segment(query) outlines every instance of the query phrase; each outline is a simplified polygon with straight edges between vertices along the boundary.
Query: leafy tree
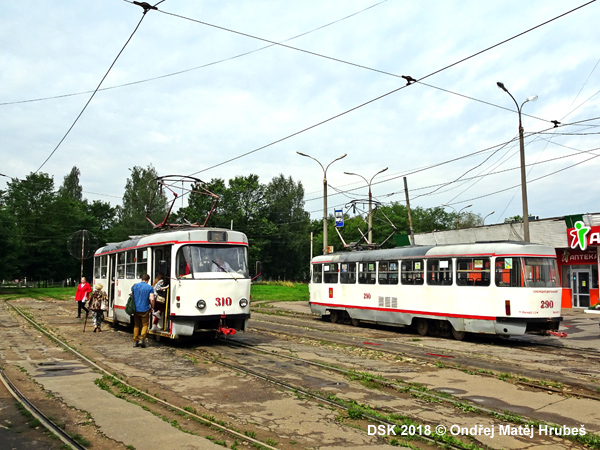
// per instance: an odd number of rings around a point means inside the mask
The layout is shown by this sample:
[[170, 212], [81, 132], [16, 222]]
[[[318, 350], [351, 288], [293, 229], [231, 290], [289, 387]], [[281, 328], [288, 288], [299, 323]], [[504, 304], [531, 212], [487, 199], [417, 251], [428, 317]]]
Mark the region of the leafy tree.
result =
[[[188, 197], [188, 205], [180, 209], [172, 215], [173, 222], [184, 224], [185, 223], [198, 223], [202, 225], [213, 207], [214, 199], [212, 196], [203, 193], [202, 189], [196, 188], [196, 192], [192, 192]], [[218, 196], [219, 200], [208, 221], [206, 226], [217, 227], [227, 227], [227, 220], [223, 213], [221, 200], [226, 190], [225, 182], [221, 179], [212, 179], [210, 182], [203, 184], [203, 187], [210, 192]]]
[[79, 178], [80, 176], [80, 171], [75, 165], [69, 174], [64, 177], [63, 185], [59, 188], [58, 195], [63, 196], [69, 197], [74, 200], [81, 202], [82, 200], [82, 189]]
[[154, 168], [151, 164], [145, 169], [136, 165], [131, 170], [131, 175], [127, 180], [123, 197], [123, 202], [122, 207], [117, 211], [119, 215], [119, 233], [124, 236], [150, 233], [153, 228], [146, 218], [146, 213], [155, 224], [161, 223], [167, 213], [167, 200], [165, 194], [156, 190], [157, 185], [155, 180], [158, 176]]
[[308, 213], [304, 211], [304, 189], [300, 181], [296, 184], [291, 177], [286, 179], [283, 175], [274, 178], [265, 188], [265, 202], [263, 216], [266, 220], [265, 227], [265, 235], [269, 240], [264, 245], [262, 255], [265, 272], [270, 277], [277, 279], [300, 279], [307, 275], [308, 267], [309, 245], [308, 238], [310, 227], [310, 219]]
[[13, 180], [9, 182], [6, 197], [6, 210], [15, 218], [17, 239], [19, 242], [15, 272], [17, 276], [35, 280], [61, 279], [72, 273], [75, 262], [69, 255], [67, 249], [67, 241], [73, 226], [73, 215], [70, 211], [70, 201], [58, 196], [54, 191], [54, 181], [48, 174], [42, 173], [36, 174], [32, 173], [23, 180]]

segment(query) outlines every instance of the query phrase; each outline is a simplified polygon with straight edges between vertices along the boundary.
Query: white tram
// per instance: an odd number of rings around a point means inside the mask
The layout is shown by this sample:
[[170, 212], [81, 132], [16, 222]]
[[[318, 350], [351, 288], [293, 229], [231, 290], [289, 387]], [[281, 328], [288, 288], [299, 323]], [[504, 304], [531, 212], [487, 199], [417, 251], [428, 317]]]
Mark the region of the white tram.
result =
[[328, 254], [313, 258], [311, 283], [309, 287], [311, 312], [329, 317], [332, 323], [348, 320], [354, 325], [364, 322], [402, 326], [414, 326], [420, 335], [426, 335], [434, 329], [452, 334], [459, 341], [467, 332], [493, 334], [505, 336], [526, 334], [565, 335], [558, 332], [561, 315], [561, 288], [554, 249], [546, 246], [519, 242], [490, 242], [469, 244], [402, 247], [384, 250], [373, 250]]
[[149, 331], [150, 334], [156, 334], [174, 339], [183, 336], [190, 336], [200, 330], [213, 330], [226, 334], [233, 334], [237, 330], [245, 331], [250, 314], [250, 279], [248, 265], [248, 239], [243, 233], [231, 230], [211, 228], [188, 228], [136, 237], [122, 243], [110, 243], [96, 251], [94, 259], [94, 283], [101, 282], [109, 297], [108, 321], [130, 324], [133, 320], [124, 310], [132, 286], [141, 280], [143, 273], [149, 273], [151, 284], [159, 274], [165, 276], [169, 286], [165, 296], [165, 306], [160, 325], [161, 331]]

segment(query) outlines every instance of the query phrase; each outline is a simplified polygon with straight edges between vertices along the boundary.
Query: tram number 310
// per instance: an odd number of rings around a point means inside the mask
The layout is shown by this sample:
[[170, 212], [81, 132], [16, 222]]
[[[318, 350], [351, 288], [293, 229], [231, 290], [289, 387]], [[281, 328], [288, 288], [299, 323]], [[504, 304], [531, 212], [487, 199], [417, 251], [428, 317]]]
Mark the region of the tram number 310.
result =
[[229, 297], [221, 298], [217, 297], [215, 300], [215, 306], [219, 307], [226, 306], [231, 306], [232, 304], [232, 299]]

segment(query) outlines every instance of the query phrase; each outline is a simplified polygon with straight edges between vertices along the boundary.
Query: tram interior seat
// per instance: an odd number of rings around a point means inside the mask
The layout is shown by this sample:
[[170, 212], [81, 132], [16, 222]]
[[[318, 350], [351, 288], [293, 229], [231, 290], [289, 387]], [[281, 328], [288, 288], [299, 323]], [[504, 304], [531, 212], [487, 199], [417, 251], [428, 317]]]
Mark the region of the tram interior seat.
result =
[[546, 282], [544, 281], [539, 280], [535, 282], [534, 281], [534, 286], [539, 287], [546, 287]]
[[489, 279], [483, 278], [481, 279], [475, 280], [475, 285], [478, 286], [489, 286]]
[[388, 284], [388, 279], [385, 277], [380, 277], [379, 280], [379, 284]]
[[423, 279], [422, 277], [418, 277], [414, 279], [414, 284], [418, 285], [422, 285], [423, 283]]

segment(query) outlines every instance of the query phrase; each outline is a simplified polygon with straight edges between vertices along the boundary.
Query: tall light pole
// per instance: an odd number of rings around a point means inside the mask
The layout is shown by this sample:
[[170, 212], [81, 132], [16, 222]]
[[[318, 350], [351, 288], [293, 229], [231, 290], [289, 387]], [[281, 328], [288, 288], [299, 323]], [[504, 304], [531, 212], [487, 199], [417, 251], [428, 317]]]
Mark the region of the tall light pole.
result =
[[444, 206], [452, 208], [455, 212], [457, 216], [456, 223], [456, 229], [460, 228], [459, 227], [459, 222], [460, 212], [464, 211], [463, 210], [468, 208], [472, 206], [472, 204], [470, 204], [464, 207], [457, 211], [455, 208], [448, 204], [442, 204], [442, 206]]
[[387, 167], [377, 172], [368, 182], [366, 178], [359, 174], [347, 172], [343, 172], [348, 175], [353, 175], [361, 177], [367, 184], [368, 186], [369, 210], [368, 221], [368, 236], [369, 244], [373, 243], [372, 242], [372, 197], [371, 184], [374, 178], [379, 174], [389, 169]]
[[528, 102], [537, 100], [537, 95], [529, 97], [522, 103], [520, 108], [518, 103], [511, 93], [506, 88], [502, 82], [497, 82], [498, 87], [507, 93], [515, 103], [518, 112], [519, 126], [520, 159], [521, 171], [521, 183], [522, 197], [523, 213], [524, 235], [524, 242], [530, 242], [528, 205], [527, 200], [526, 175], [525, 162], [524, 140], [521, 113], [523, 105]]
[[495, 211], [493, 211], [491, 212], [484, 217], [482, 223], [483, 221], [483, 225], [485, 225], [485, 219], [491, 215], [495, 213]]
[[345, 154], [331, 161], [325, 168], [318, 160], [311, 156], [307, 154], [297, 151], [296, 153], [302, 156], [307, 157], [316, 161], [320, 165], [323, 170], [323, 235], [323, 254], [327, 254], [328, 243], [327, 220], [327, 179], [326, 177], [327, 169], [335, 162], [342, 159], [348, 155]]

